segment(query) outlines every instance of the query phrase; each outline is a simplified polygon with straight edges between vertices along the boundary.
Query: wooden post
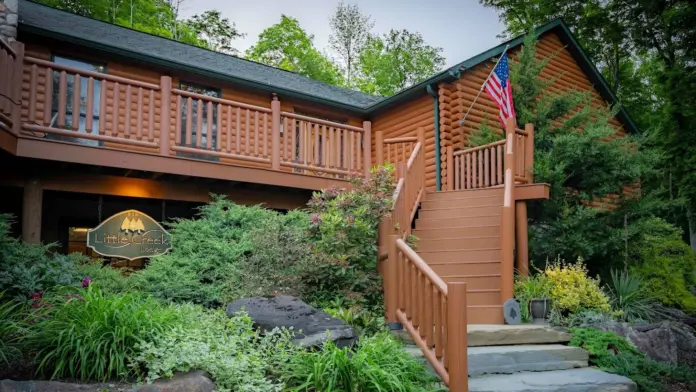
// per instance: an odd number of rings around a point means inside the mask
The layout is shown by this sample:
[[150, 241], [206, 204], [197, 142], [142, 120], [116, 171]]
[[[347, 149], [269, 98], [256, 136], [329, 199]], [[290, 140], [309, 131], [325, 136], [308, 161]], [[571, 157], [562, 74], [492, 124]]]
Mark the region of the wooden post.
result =
[[26, 243], [35, 244], [40, 243], [41, 239], [42, 209], [42, 201], [43, 189], [40, 180], [36, 178], [29, 178], [24, 184], [22, 219], [22, 238]]
[[419, 185], [422, 187], [423, 191], [421, 202], [425, 200], [426, 190], [425, 159], [425, 131], [423, 127], [419, 127], [417, 131], [418, 142], [420, 143], [421, 148], [421, 152], [420, 154], [421, 160], [416, 163], [419, 166], [415, 169], [419, 171], [419, 175], [422, 179], [422, 183]]
[[389, 235], [387, 238], [388, 256], [384, 270], [383, 285], [385, 302], [386, 318], [388, 323], [394, 323], [398, 322], [396, 313], [398, 305], [398, 285], [399, 285], [397, 273], [398, 269], [397, 262], [398, 255], [397, 250], [396, 243], [400, 236], [398, 235]]
[[376, 159], [377, 165], [382, 165], [385, 163], [384, 158], [384, 153], [383, 132], [381, 131], [376, 131], [375, 133], [376, 147]]
[[[171, 112], [170, 108], [171, 102], [172, 78], [169, 76], [161, 76], [160, 87], [161, 85], [161, 100], [160, 123], [160, 155], [169, 156], [170, 152]], [[201, 129], [196, 130], [200, 136], [201, 132]], [[208, 128], [212, 126], [212, 124], [208, 124]], [[180, 132], [180, 130], [175, 130], [175, 132]], [[218, 115], [222, 115], [219, 112]], [[212, 137], [210, 134], [208, 137]]]
[[528, 276], [529, 270], [528, 232], [527, 211], [526, 201], [523, 200], [515, 202], [515, 226], [516, 248], [517, 249], [516, 256], [517, 256], [516, 263], [516, 269], [520, 275]]
[[449, 389], [450, 392], [468, 392], [467, 330], [467, 300], [466, 283], [462, 282], [453, 282], [447, 284], [447, 337], [445, 355], [448, 359]]
[[514, 277], [514, 251], [515, 229], [515, 204], [514, 197], [515, 181], [514, 177], [515, 169], [515, 129], [516, 127], [514, 117], [507, 120], [504, 168], [505, 168], [504, 197], [501, 226], [501, 304], [513, 297]]
[[14, 40], [9, 46], [16, 52], [16, 57], [12, 66], [13, 68], [13, 77], [10, 96], [12, 102], [8, 103], [11, 109], [10, 116], [12, 123], [11, 132], [17, 136], [21, 133], [22, 92], [23, 72], [24, 50], [24, 44]]
[[370, 178], [370, 171], [372, 167], [371, 144], [371, 121], [363, 121], [363, 131], [364, 129], [363, 138], [364, 164], [364, 172], [365, 178]]
[[453, 146], [448, 144], [446, 154], [446, 170], [447, 172], [446, 183], [447, 181], [446, 188], [449, 191], [454, 190], [454, 167]]
[[273, 99], [271, 103], [272, 117], [272, 146], [271, 150], [272, 152], [271, 162], [273, 170], [280, 170], [280, 129], [281, 111], [280, 102], [276, 94], [273, 94]]
[[534, 125], [530, 123], [525, 125], [525, 130], [528, 134], [525, 147], [525, 175], [528, 181], [528, 184], [532, 184], [534, 176], [533, 170], [534, 160]]

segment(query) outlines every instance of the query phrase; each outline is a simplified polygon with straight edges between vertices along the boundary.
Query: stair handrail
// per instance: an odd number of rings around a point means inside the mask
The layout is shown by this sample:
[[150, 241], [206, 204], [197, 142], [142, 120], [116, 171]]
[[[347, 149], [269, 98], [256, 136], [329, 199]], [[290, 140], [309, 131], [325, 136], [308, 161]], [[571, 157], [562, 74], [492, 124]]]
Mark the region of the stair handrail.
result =
[[388, 245], [388, 256], [385, 267], [384, 282], [386, 312], [388, 322], [400, 322], [436, 372], [451, 392], [468, 392], [467, 337], [467, 295], [465, 282], [455, 282], [445, 283], [411, 247], [398, 234], [389, 236]]
[[501, 240], [501, 301], [503, 304], [509, 299], [513, 297], [514, 277], [515, 213], [515, 195], [514, 197], [515, 184], [517, 179], [515, 175], [517, 162], [516, 149], [518, 143], [516, 143], [515, 120], [512, 118], [507, 121], [507, 127], [505, 148], [504, 169], [505, 172], [503, 206], [501, 214], [500, 236]]

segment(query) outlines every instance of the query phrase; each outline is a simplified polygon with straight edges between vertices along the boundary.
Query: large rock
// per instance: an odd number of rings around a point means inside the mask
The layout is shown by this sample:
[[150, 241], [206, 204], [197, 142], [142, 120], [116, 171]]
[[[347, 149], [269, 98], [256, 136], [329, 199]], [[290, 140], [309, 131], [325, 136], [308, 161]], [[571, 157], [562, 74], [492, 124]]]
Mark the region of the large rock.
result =
[[169, 379], [158, 380], [151, 384], [145, 385], [135, 385], [108, 383], [85, 384], [69, 383], [57, 381], [20, 381], [4, 380], [0, 381], [0, 392], [118, 392], [212, 392], [216, 389], [214, 384], [203, 371], [193, 371], [186, 373], [180, 373]]
[[604, 323], [591, 327], [600, 330], [613, 332], [620, 336], [627, 338], [637, 349], [653, 359], [674, 364], [691, 362], [687, 359], [693, 358], [696, 353], [696, 337], [690, 327], [680, 322], [665, 321], [661, 323], [646, 325], [637, 325], [631, 326], [625, 323]]
[[351, 345], [355, 342], [357, 338], [353, 329], [341, 320], [333, 317], [328, 314], [309, 305], [296, 297], [288, 296], [278, 296], [276, 297], [256, 297], [241, 299], [230, 303], [227, 308], [227, 315], [231, 316], [240, 311], [246, 311], [257, 327], [265, 331], [270, 331], [278, 327], [292, 328], [295, 333], [294, 343], [304, 347], [321, 346], [326, 340], [332, 340], [340, 347]]
[[570, 341], [571, 337], [568, 333], [561, 329], [553, 328], [547, 325], [532, 324], [510, 325], [485, 325], [471, 324], [467, 326], [468, 347], [507, 345], [543, 344], [566, 343]]
[[586, 350], [576, 347], [566, 346], [558, 344], [537, 344], [533, 345], [520, 345], [502, 346], [472, 347], [468, 348], [468, 375], [472, 377], [488, 374], [508, 374], [529, 371], [535, 372], [570, 369], [587, 367], [589, 356]]
[[469, 379], [469, 392], [475, 392], [634, 392], [638, 390], [634, 382], [622, 376], [607, 373], [591, 368], [574, 369], [540, 372], [525, 372], [506, 375], [491, 375]]

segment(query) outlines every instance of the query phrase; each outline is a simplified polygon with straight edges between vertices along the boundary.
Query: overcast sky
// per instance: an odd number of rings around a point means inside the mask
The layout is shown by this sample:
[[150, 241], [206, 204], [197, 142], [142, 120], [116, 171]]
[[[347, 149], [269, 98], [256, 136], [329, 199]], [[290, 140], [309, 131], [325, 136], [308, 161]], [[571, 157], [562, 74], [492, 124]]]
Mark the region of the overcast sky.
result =
[[[503, 26], [499, 21], [495, 11], [483, 7], [475, 0], [348, 0], [347, 3], [358, 4], [363, 12], [371, 15], [375, 22], [374, 33], [384, 33], [393, 28], [420, 32], [428, 44], [443, 48], [447, 66], [453, 65], [497, 45], [501, 41], [496, 36], [503, 30]], [[282, 13], [299, 20], [301, 26], [315, 37], [315, 46], [321, 50], [327, 48], [330, 30], [329, 19], [339, 0], [186, 0], [182, 6], [181, 16], [186, 17], [211, 9], [220, 10], [224, 16], [235, 22], [238, 29], [248, 35], [235, 42], [236, 48], [243, 52], [256, 42], [259, 34], [266, 28], [278, 22]]]

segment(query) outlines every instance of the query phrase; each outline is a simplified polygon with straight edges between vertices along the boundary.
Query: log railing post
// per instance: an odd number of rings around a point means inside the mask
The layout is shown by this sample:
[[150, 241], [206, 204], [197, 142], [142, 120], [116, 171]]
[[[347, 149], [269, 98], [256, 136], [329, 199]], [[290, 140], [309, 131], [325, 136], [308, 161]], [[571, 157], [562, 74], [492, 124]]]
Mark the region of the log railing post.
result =
[[271, 159], [271, 165], [273, 170], [280, 170], [280, 132], [281, 110], [280, 102], [276, 94], [273, 94], [273, 99], [271, 103], [272, 118], [272, 122]]
[[11, 98], [9, 106], [11, 108], [10, 117], [12, 124], [11, 132], [19, 136], [21, 129], [22, 95], [23, 70], [24, 56], [24, 44], [14, 40], [9, 46], [15, 51], [16, 56], [14, 60], [14, 64], [10, 66], [13, 68], [13, 75], [10, 98]]
[[[528, 227], [528, 218], [526, 201], [517, 201], [515, 208], [515, 230], [516, 256], [515, 267], [519, 274], [527, 277], [529, 273]], [[534, 125], [530, 123], [525, 125], [526, 139], [524, 155], [525, 175], [528, 184], [533, 184], [534, 172], [533, 174], [534, 156]]]
[[363, 121], [363, 140], [364, 162], [364, 172], [365, 178], [369, 178], [372, 166], [371, 143], [371, 121]]
[[514, 117], [507, 120], [504, 168], [505, 168], [504, 196], [503, 209], [501, 219], [501, 304], [513, 297], [514, 275], [514, 252], [515, 230], [515, 203], [514, 199], [515, 179], [515, 129], [516, 127]]
[[383, 131], [376, 131], [375, 133], [376, 147], [376, 161], [377, 165], [382, 165], [385, 163], [384, 160], [384, 152]]
[[[161, 76], [160, 84], [161, 90], [161, 100], [160, 123], [160, 155], [169, 156], [170, 152], [171, 112], [170, 108], [171, 104], [172, 78], [169, 76]], [[180, 130], [175, 130], [175, 132], [180, 132]], [[150, 108], [150, 110], [154, 110], [154, 108]], [[201, 132], [200, 128], [197, 132]]]
[[449, 389], [452, 392], [468, 392], [468, 372], [467, 349], [467, 300], [466, 283], [462, 282], [453, 282], [447, 284], [447, 340], [446, 344], [445, 355], [448, 359]]
[[446, 179], [447, 183], [446, 186], [448, 191], [454, 190], [454, 171], [455, 163], [454, 165], [453, 146], [448, 144], [446, 154], [446, 171], [447, 175]]
[[385, 303], [386, 317], [388, 323], [394, 323], [398, 322], [397, 316], [398, 298], [398, 285], [399, 285], [397, 273], [398, 269], [398, 253], [396, 244], [400, 236], [398, 235], [389, 235], [387, 238], [388, 256], [386, 260], [386, 264], [384, 270], [383, 283]]

